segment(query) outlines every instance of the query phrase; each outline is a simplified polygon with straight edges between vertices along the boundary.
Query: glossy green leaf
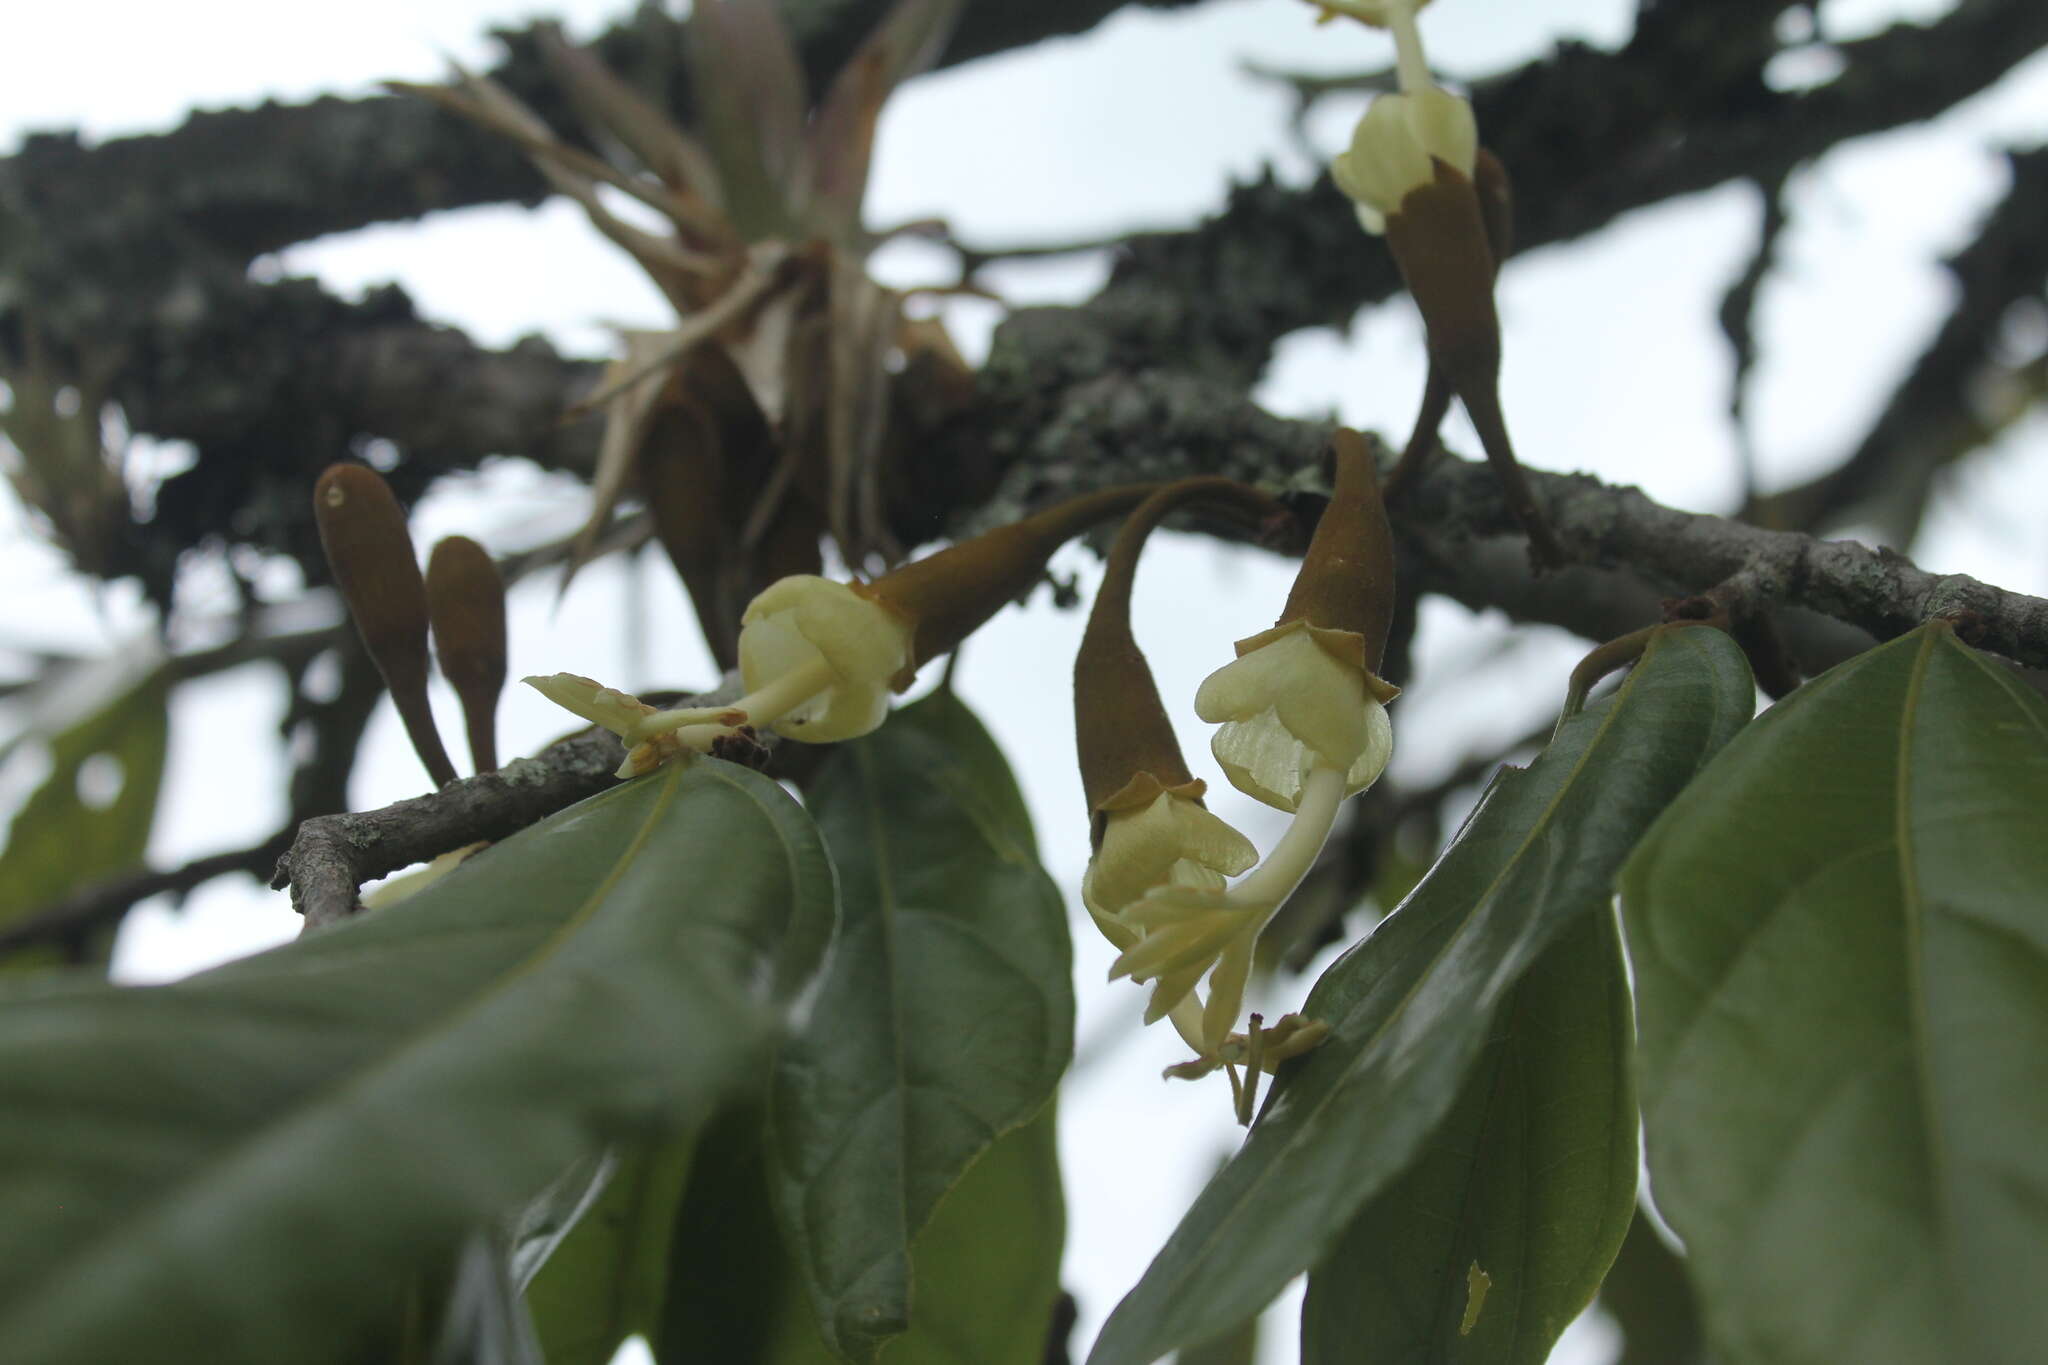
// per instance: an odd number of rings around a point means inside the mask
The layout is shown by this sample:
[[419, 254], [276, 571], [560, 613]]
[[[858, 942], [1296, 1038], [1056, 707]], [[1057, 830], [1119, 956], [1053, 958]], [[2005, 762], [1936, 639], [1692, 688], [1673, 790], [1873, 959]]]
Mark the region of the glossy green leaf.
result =
[[1036, 862], [1029, 829], [1015, 819], [1014, 789], [988, 741], [952, 696], [943, 693], [900, 712], [872, 736], [842, 746], [812, 787], [811, 806], [840, 875], [844, 925], [824, 981], [802, 1030], [778, 1055], [771, 1102], [771, 1190], [827, 1344], [847, 1358], [866, 1359], [910, 1322], [910, 1244], [945, 1192], [988, 1143], [1043, 1108], [1071, 1052], [1070, 950], [1062, 898]]
[[1749, 717], [1753, 688], [1740, 651], [1720, 631], [1688, 627], [1659, 634], [1611, 701], [1573, 718], [1529, 770], [1503, 770], [1453, 844], [1402, 906], [1325, 974], [1304, 1009], [1333, 1027], [1330, 1041], [1287, 1069], [1241, 1151], [1202, 1194], [1138, 1285], [1116, 1309], [1089, 1359], [1093, 1365], [1145, 1365], [1178, 1345], [1218, 1334], [1263, 1306], [1293, 1275], [1324, 1258], [1357, 1209], [1409, 1167], [1421, 1143], [1449, 1111], [1486, 1039], [1495, 1009], [1538, 955], [1578, 918], [1606, 906], [1620, 862], [1665, 804]]
[[881, 1365], [1038, 1365], [1045, 1359], [1045, 1339], [1059, 1292], [1059, 1271], [1065, 1233], [1065, 1214], [1052, 1105], [1036, 1118], [994, 1142], [946, 1194], [913, 1245], [914, 1283], [910, 1329], [882, 1349]]
[[491, 849], [402, 905], [170, 986], [117, 989], [70, 979], [34, 978], [0, 996], [0, 1320], [8, 1355], [46, 1365], [116, 1361], [309, 1362], [343, 1358], [414, 1272], [446, 1261], [467, 1230], [494, 1221], [601, 1142], [690, 1127], [739, 1079], [759, 1072], [789, 1002], [812, 978], [831, 924], [833, 880], [811, 822], [772, 781], [710, 760], [631, 783], [578, 805]]
[[692, 1141], [682, 1138], [631, 1146], [612, 1158], [606, 1184], [527, 1285], [525, 1296], [548, 1365], [608, 1365], [619, 1346], [631, 1336], [655, 1332], [667, 1291], [672, 1233], [691, 1163]]
[[[998, 1139], [947, 1193], [913, 1246], [914, 1307], [910, 1329], [882, 1347], [881, 1365], [1038, 1365], [1056, 1300], [1065, 1218], [1051, 1105], [1038, 1117]], [[806, 1293], [774, 1230], [762, 1166], [758, 1116], [747, 1112], [721, 1122], [702, 1147], [676, 1224], [670, 1293], [654, 1352], [661, 1365], [830, 1365], [837, 1358], [822, 1342]]]
[[1613, 1365], [1705, 1365], [1704, 1339], [1695, 1300], [1681, 1257], [1668, 1246], [1646, 1212], [1639, 1211], [1600, 1290], [1599, 1305], [1622, 1334], [1622, 1352]]
[[1225, 1332], [1220, 1336], [1195, 1345], [1183, 1348], [1175, 1354], [1174, 1365], [1254, 1365], [1258, 1358], [1261, 1317], [1254, 1317]]
[[[166, 688], [161, 676], [153, 676], [93, 714], [50, 739], [51, 773], [15, 815], [0, 853], [0, 922], [27, 917], [80, 887], [131, 871], [142, 863], [156, 812], [168, 738]], [[7, 963], [55, 961], [40, 954], [14, 954]], [[109, 935], [92, 956], [103, 961], [112, 939]]]
[[1543, 1365], [1559, 1335], [1592, 1299], [1633, 1217], [1638, 1169], [1637, 1116], [1632, 1074], [1633, 1025], [1619, 937], [1611, 913], [1578, 918], [1531, 966], [1495, 1013], [1492, 1031], [1454, 1106], [1409, 1168], [1363, 1207], [1328, 1258], [1311, 1273], [1302, 1319], [1303, 1365]]
[[1733, 1362], [1972, 1362], [1978, 1365], [2040, 1361], [2048, 1330], [2048, 950], [2048, 704], [2004, 667], [1963, 646], [1937, 623], [1843, 664], [1798, 689], [1727, 750], [1646, 839], [1623, 879], [1626, 926], [1637, 979], [1647, 1152], [1659, 1207], [1684, 1242], [1715, 1353]]
[[658, 1329], [649, 1340], [658, 1365], [764, 1365], [807, 1358], [789, 1354], [788, 1339], [804, 1344], [812, 1361], [830, 1361], [829, 1353], [818, 1343], [810, 1309], [781, 1241], [769, 1203], [763, 1108], [751, 1099], [716, 1117], [697, 1142], [683, 1198], [675, 1211], [667, 1287]]

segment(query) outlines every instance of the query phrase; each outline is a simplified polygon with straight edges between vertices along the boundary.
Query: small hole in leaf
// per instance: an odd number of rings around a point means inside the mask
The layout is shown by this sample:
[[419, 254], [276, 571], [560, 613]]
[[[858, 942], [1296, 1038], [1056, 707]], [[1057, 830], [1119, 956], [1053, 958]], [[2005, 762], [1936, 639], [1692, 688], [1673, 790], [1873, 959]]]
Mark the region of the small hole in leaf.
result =
[[112, 806], [121, 794], [125, 784], [125, 772], [121, 760], [109, 753], [97, 753], [80, 763], [75, 782], [78, 799], [87, 807], [94, 810], [104, 810]]

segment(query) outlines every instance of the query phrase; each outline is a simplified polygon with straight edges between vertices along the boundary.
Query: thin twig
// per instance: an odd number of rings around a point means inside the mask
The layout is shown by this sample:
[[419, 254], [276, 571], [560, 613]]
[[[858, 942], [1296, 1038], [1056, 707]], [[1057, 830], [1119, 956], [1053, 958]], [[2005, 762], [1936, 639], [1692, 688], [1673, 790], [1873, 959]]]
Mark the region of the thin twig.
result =
[[172, 869], [134, 873], [94, 883], [27, 918], [0, 928], [0, 957], [31, 945], [72, 941], [121, 916], [142, 900], [165, 892], [183, 894], [212, 879], [239, 871], [261, 876], [288, 845], [291, 831], [282, 829], [256, 845], [202, 857]]

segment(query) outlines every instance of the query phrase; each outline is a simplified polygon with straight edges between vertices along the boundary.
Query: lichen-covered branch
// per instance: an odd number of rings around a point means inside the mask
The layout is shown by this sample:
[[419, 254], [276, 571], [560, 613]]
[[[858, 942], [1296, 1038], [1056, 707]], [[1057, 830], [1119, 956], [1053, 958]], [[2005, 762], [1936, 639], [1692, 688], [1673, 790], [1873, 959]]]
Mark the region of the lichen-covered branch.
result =
[[[199, 446], [199, 466], [164, 486], [155, 522], [128, 538], [124, 571], [162, 591], [183, 548], [224, 533], [316, 562], [302, 493], [320, 468], [376, 437], [394, 441], [407, 457], [392, 476], [402, 498], [490, 453], [524, 454], [554, 468], [589, 469], [595, 426], [559, 426], [556, 416], [588, 388], [593, 370], [536, 342], [496, 353], [417, 318], [398, 290], [346, 305], [303, 280], [265, 286], [246, 279], [246, 254], [369, 219], [539, 192], [528, 169], [430, 110], [383, 99], [201, 116], [177, 133], [89, 148], [38, 142], [0, 163], [0, 282], [20, 304], [0, 318], [0, 346], [30, 316], [75, 356], [119, 363], [113, 391], [135, 429]], [[1843, 73], [1812, 91], [1775, 92], [1762, 81], [1770, 43], [1713, 44], [1732, 28], [1723, 12], [1707, 29], [1651, 6], [1636, 40], [1618, 54], [1571, 46], [1476, 88], [1482, 129], [1518, 178], [1522, 244], [1562, 241], [1596, 230], [1625, 211], [1741, 177], [1771, 177], [1846, 140], [1925, 118], [1990, 85], [2048, 40], [2048, 8], [2033, 0], [1966, 0], [1946, 17], [1840, 46]], [[899, 509], [905, 535], [930, 534], [976, 500], [1020, 443], [1091, 434], [1055, 424], [1068, 392], [1163, 366], [1246, 388], [1288, 331], [1335, 324], [1398, 287], [1390, 257], [1362, 247], [1349, 207], [1325, 182], [1301, 192], [1264, 181], [1237, 189], [1222, 213], [1191, 231], [1142, 235], [1128, 243], [1108, 288], [1082, 309], [1024, 310], [1002, 327], [974, 409], [906, 480], [922, 504]], [[970, 6], [955, 58], [1094, 22], [1112, 6], [1092, 1], [1039, 7]], [[877, 6], [816, 0], [793, 11], [807, 63], [829, 64]], [[604, 40], [606, 57], [635, 73], [677, 40], [629, 27]], [[506, 78], [545, 113], [553, 107], [527, 39], [514, 41]], [[335, 190], [364, 217], [348, 221], [308, 209], [304, 196]]]
[[321, 816], [305, 821], [276, 867], [272, 887], [290, 888], [292, 901], [311, 927], [339, 920], [358, 909], [357, 889], [365, 882], [477, 841], [502, 839], [579, 800], [611, 787], [624, 752], [617, 736], [593, 728], [558, 742], [535, 757], [516, 759], [498, 771], [458, 781], [440, 790], [369, 812]]

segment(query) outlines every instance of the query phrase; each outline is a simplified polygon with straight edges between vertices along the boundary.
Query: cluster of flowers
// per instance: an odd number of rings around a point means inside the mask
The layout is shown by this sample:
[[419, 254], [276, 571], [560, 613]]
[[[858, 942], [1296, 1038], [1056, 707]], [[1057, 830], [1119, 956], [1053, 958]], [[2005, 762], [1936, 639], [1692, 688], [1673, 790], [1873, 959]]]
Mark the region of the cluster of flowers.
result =
[[[1262, 1072], [1317, 1045], [1328, 1027], [1295, 1015], [1236, 1032], [1257, 938], [1317, 859], [1344, 799], [1378, 779], [1392, 751], [1386, 705], [1397, 691], [1378, 676], [1394, 596], [1391, 538], [1370, 450], [1354, 431], [1336, 433], [1334, 490], [1276, 626], [1236, 643], [1236, 658], [1205, 679], [1195, 699], [1198, 715], [1216, 726], [1211, 752], [1233, 786], [1293, 818], [1267, 856], [1203, 805], [1204, 783], [1188, 771], [1129, 621], [1132, 579], [1148, 533], [1172, 510], [1194, 504], [1266, 530], [1288, 514], [1262, 492], [1223, 478], [1112, 488], [1059, 506], [861, 584], [800, 575], [770, 585], [744, 612], [738, 650], [745, 695], [728, 706], [662, 710], [573, 674], [527, 679], [560, 705], [621, 735], [630, 749], [620, 775], [634, 777], [756, 726], [805, 743], [847, 740], [875, 729], [922, 664], [945, 653], [1039, 579], [1053, 550], [1090, 524], [1125, 514], [1075, 666], [1076, 725], [1093, 852], [1081, 891], [1091, 918], [1119, 952], [1110, 976], [1151, 985], [1146, 1022], [1168, 1019], [1198, 1056], [1170, 1073], [1192, 1077], [1225, 1067], [1245, 1122]], [[1405, 459], [1426, 451], [1450, 392], [1463, 400], [1504, 478], [1513, 464], [1495, 399], [1500, 348], [1491, 287], [1507, 238], [1505, 176], [1479, 147], [1471, 107], [1430, 80], [1415, 19], [1426, 0], [1313, 0], [1329, 19], [1340, 13], [1393, 33], [1401, 92], [1377, 98], [1331, 170], [1369, 232], [1386, 236], [1428, 326], [1432, 386]], [[1530, 504], [1526, 520], [1539, 559], [1549, 538]]]
[[[1219, 726], [1212, 750], [1234, 786], [1295, 816], [1293, 824], [1262, 864], [1250, 842], [1202, 806], [1203, 783], [1188, 773], [1129, 621], [1131, 582], [1147, 535], [1170, 510], [1196, 502], [1262, 530], [1287, 517], [1277, 502], [1249, 487], [1221, 477], [1115, 488], [1076, 499], [861, 584], [791, 576], [762, 591], [744, 615], [739, 650], [745, 695], [727, 706], [661, 710], [587, 678], [564, 674], [526, 680], [563, 707], [620, 735], [630, 748], [620, 776], [638, 776], [758, 726], [802, 742], [833, 742], [865, 735], [886, 720], [891, 692], [908, 686], [921, 664], [950, 650], [1041, 576], [1053, 549], [1089, 525], [1126, 511], [1075, 667], [1076, 719], [1094, 850], [1082, 893], [1091, 917], [1120, 951], [1111, 975], [1153, 984], [1147, 1019], [1171, 1018], [1198, 1058], [1177, 1074], [1197, 1075], [1220, 1066], [1273, 1066], [1319, 1041], [1324, 1029], [1292, 1016], [1264, 1035], [1234, 1033], [1257, 936], [1320, 852], [1343, 798], [1377, 779], [1392, 747], [1384, 705], [1396, 692], [1376, 676], [1393, 595], [1390, 537], [1367, 444], [1355, 432], [1338, 432], [1335, 488], [1277, 626], [1237, 644], [1238, 658], [1213, 674], [1198, 692], [1197, 712]], [[1196, 994], [1202, 977], [1210, 977], [1206, 1004]]]

